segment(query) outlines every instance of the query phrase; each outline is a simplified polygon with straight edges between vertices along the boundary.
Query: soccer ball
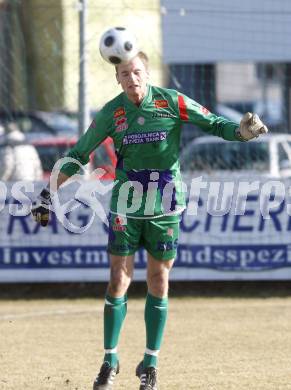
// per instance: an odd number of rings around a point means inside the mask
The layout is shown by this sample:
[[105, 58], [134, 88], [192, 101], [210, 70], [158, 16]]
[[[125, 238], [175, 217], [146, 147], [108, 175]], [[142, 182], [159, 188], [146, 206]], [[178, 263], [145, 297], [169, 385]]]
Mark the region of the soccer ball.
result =
[[99, 47], [100, 53], [104, 60], [113, 65], [117, 65], [121, 63], [125, 63], [129, 62], [132, 58], [136, 56], [139, 50], [138, 49], [137, 41], [134, 35], [125, 28], [123, 27], [117, 27], [107, 30], [101, 37]]

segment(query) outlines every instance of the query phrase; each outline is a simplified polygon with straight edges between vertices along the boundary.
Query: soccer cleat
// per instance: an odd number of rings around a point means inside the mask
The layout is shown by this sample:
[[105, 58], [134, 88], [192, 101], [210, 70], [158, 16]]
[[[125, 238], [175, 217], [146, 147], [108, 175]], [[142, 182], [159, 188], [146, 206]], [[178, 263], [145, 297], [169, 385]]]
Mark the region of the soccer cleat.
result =
[[115, 377], [119, 372], [119, 364], [118, 362], [117, 367], [111, 367], [108, 362], [104, 362], [101, 367], [98, 375], [93, 384], [93, 390], [109, 390], [113, 389], [113, 384]]
[[157, 369], [154, 367], [150, 367], [144, 368], [143, 366], [143, 362], [140, 362], [136, 369], [136, 376], [139, 377], [140, 381], [140, 385], [139, 390], [157, 390]]

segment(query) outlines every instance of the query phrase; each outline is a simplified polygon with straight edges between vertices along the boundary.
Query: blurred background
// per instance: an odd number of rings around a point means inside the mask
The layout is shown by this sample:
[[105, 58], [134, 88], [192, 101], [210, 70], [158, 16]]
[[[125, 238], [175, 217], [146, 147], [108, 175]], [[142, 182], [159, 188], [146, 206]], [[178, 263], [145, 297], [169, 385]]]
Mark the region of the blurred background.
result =
[[195, 0], [177, 2], [173, 0], [142, 0], [138, 2], [129, 0], [115, 0], [113, 5], [109, 0], [88, 0], [83, 3], [73, 0], [53, 0], [49, 2], [40, 0], [0, 0], [0, 17], [0, 104], [1, 112], [8, 115], [13, 111], [76, 111], [78, 107], [78, 96], [80, 53], [79, 18], [83, 6], [87, 9], [86, 28], [86, 40], [82, 43], [87, 51], [88, 75], [87, 91], [90, 110], [96, 110], [119, 92], [114, 76], [114, 68], [107, 64], [101, 59], [98, 48], [100, 35], [110, 26], [123, 25], [135, 32], [143, 48], [150, 57], [152, 83], [181, 90], [215, 112], [220, 112], [231, 113], [229, 107], [239, 112], [256, 111], [274, 131], [288, 132], [290, 117], [289, 91], [290, 87], [290, 43], [288, 39], [290, 27], [290, 2], [286, 0], [273, 1], [269, 0], [246, 1], [242, 4], [228, 0], [199, 2]]
[[[288, 133], [290, 128], [291, 105], [290, 100], [291, 67], [290, 62], [290, 2], [286, 0], [273, 1], [269, 0], [247, 0], [243, 3], [229, 0], [208, 0], [202, 3], [195, 0], [184, 0], [179, 2], [172, 0], [115, 0], [114, 4], [107, 0], [53, 0], [49, 2], [41, 0], [0, 0], [0, 125], [15, 120], [30, 142], [34, 143], [40, 153], [44, 171], [48, 171], [59, 156], [75, 142], [79, 132], [85, 131], [91, 116], [107, 101], [121, 91], [115, 81], [114, 68], [103, 61], [98, 48], [100, 35], [110, 26], [123, 25], [134, 31], [144, 51], [149, 54], [151, 66], [151, 83], [177, 89], [196, 100], [213, 112], [238, 122], [244, 112], [250, 111], [258, 113], [273, 133]], [[202, 135], [201, 130], [185, 125], [182, 141], [182, 147], [195, 137]], [[115, 162], [108, 156], [108, 165]], [[85, 63], [85, 73], [79, 69]], [[85, 118], [82, 112], [83, 108], [85, 103]], [[51, 136], [60, 138], [52, 140]]]

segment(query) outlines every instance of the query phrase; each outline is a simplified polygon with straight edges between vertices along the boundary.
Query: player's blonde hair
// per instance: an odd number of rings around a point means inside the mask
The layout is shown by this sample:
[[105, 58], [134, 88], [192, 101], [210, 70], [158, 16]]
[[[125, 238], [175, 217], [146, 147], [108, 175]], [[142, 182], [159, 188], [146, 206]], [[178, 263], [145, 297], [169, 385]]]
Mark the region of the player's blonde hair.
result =
[[146, 53], [142, 51], [139, 51], [137, 55], [137, 57], [139, 57], [142, 61], [144, 64], [146, 69], [148, 70], [149, 64], [149, 59]]
[[[137, 57], [139, 57], [145, 66], [146, 70], [148, 70], [149, 66], [149, 59], [146, 53], [142, 51], [139, 51], [136, 56]], [[118, 73], [118, 65], [116, 65], [115, 68], [116, 73]]]

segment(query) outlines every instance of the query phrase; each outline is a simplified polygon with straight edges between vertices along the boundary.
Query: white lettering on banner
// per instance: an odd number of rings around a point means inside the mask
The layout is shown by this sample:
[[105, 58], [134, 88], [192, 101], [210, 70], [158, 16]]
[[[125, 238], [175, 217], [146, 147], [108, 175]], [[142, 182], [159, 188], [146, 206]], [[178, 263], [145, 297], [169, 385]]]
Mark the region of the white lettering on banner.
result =
[[250, 246], [250, 248], [237, 245], [228, 246], [224, 245], [218, 246], [207, 245], [203, 246], [191, 246], [192, 249], [185, 249], [186, 245], [180, 245], [179, 250], [182, 265], [184, 263], [194, 265], [198, 268], [204, 267], [223, 270], [252, 270], [256, 269], [259, 270], [276, 268], [282, 265], [287, 266], [291, 266], [291, 246], [268, 246], [264, 245], [261, 247], [258, 245]]
[[50, 252], [47, 256], [47, 263], [52, 265], [56, 265], [59, 264], [60, 254], [57, 252], [51, 251], [53, 252]]
[[70, 250], [58, 248], [36, 248], [32, 250], [29, 248], [26, 249], [22, 247], [20, 248], [5, 248], [2, 259], [0, 258], [0, 267], [1, 269], [1, 264], [7, 266], [21, 266], [23, 265], [38, 266], [42, 268], [48, 266], [87, 266], [104, 265], [108, 266], [108, 255], [105, 248], [96, 250], [84, 249], [70, 249]]
[[15, 255], [15, 264], [19, 265], [24, 264], [28, 264], [29, 262], [29, 254], [27, 252], [23, 251], [19, 252], [16, 252]]
[[198, 250], [196, 259], [197, 263], [204, 264], [204, 265], [209, 264], [211, 260], [210, 257], [210, 248], [209, 246], [205, 246], [204, 250], [199, 251]]
[[10, 264], [11, 259], [10, 254], [10, 248], [3, 248], [3, 263], [6, 264]]
[[192, 254], [190, 250], [184, 249], [183, 248], [180, 252], [180, 260], [182, 264], [191, 264], [193, 262], [192, 258]]
[[45, 255], [45, 253], [32, 252], [31, 254], [33, 258], [36, 263], [37, 264], [41, 264], [44, 259]]

